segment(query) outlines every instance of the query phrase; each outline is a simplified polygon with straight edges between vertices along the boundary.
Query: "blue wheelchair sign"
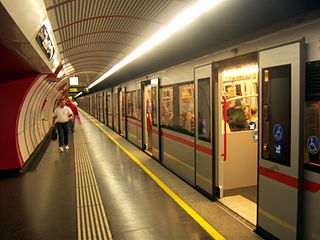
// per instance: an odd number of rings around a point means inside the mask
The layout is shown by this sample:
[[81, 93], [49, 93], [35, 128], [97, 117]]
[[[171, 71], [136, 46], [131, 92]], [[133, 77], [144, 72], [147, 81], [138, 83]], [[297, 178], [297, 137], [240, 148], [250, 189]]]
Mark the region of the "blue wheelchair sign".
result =
[[307, 141], [307, 143], [308, 151], [312, 154], [317, 154], [319, 151], [319, 139], [315, 136], [310, 136]]
[[276, 124], [273, 129], [273, 135], [276, 141], [280, 141], [283, 137], [283, 129], [280, 124]]
[[248, 129], [253, 131], [254, 130], [256, 129], [256, 123], [252, 121], [248, 124]]

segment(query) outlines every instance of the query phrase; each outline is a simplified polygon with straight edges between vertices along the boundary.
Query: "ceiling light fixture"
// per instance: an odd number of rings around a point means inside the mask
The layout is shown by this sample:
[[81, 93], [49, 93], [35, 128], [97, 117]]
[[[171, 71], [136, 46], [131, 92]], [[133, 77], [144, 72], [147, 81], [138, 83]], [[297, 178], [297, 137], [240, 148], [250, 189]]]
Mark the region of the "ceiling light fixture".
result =
[[69, 84], [70, 86], [75, 85], [79, 85], [78, 77], [70, 77], [69, 80]]
[[202, 14], [218, 4], [224, 0], [198, 0], [196, 3], [188, 8], [172, 20], [168, 25], [163, 28], [131, 53], [117, 64], [87, 87], [91, 88], [101, 82], [114, 73], [146, 52], [158, 44], [166, 39], [173, 34], [187, 25], [198, 17]]
[[79, 92], [76, 96], [75, 94], [75, 98], [79, 97], [82, 93], [83, 95], [83, 92]]

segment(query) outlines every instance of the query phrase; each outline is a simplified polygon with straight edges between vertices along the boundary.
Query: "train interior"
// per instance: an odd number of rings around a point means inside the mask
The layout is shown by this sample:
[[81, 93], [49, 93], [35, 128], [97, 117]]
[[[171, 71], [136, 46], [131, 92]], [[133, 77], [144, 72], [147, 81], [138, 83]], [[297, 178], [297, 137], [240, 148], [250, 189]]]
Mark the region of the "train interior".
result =
[[143, 90], [144, 96], [144, 110], [143, 114], [144, 118], [143, 126], [144, 136], [144, 148], [147, 153], [151, 155], [152, 155], [153, 148], [152, 145], [152, 104], [151, 89], [151, 85], [149, 84], [144, 86], [144, 92]]
[[218, 122], [219, 126], [219, 156], [226, 152], [227, 156], [219, 166], [219, 178], [221, 189], [219, 201], [256, 226], [257, 196], [257, 180], [258, 148], [258, 67], [257, 62], [243, 62], [239, 64], [225, 67], [218, 68], [218, 80], [219, 84], [218, 89], [218, 95], [222, 101], [219, 105], [219, 118]]
[[124, 90], [122, 87], [119, 92], [119, 101], [120, 107], [119, 105], [120, 114], [119, 112], [120, 120], [119, 122], [120, 126], [120, 135], [126, 137], [125, 114], [125, 95]]

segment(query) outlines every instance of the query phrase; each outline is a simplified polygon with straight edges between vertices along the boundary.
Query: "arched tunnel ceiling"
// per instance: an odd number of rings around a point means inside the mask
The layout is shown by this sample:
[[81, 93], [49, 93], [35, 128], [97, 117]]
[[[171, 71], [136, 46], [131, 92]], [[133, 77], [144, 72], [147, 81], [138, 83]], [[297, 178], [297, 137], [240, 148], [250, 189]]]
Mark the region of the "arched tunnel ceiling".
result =
[[[79, 76], [80, 84], [88, 84], [100, 76], [112, 67], [166, 24], [180, 11], [196, 1], [196, 0], [110, 0], [45, 0], [45, 4], [61, 56], [65, 68], [70, 76], [78, 76], [79, 72], [83, 73]], [[91, 72], [84, 77], [86, 71]]]
[[[67, 76], [78, 76], [81, 84], [88, 84], [95, 80], [170, 21], [176, 14], [197, 0], [113, 0], [109, 1], [101, 0], [70, 0], [60, 1], [45, 0], [46, 6], [62, 58], [67, 70], [74, 68]], [[209, 11], [193, 23], [183, 29], [152, 50], [126, 66], [92, 89], [94, 91], [162, 69], [171, 65], [197, 57], [216, 50], [222, 49], [263, 34], [283, 28], [290, 25], [297, 24], [307, 19], [319, 17], [320, 1], [300, 0], [225, 0], [215, 8]]]

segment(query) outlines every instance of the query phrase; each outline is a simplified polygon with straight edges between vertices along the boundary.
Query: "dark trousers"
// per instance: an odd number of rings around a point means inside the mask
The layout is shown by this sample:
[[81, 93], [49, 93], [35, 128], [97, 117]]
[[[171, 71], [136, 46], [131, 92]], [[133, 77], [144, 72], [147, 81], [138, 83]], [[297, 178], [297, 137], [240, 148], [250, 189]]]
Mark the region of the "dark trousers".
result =
[[68, 145], [68, 138], [69, 124], [68, 122], [64, 123], [59, 123], [58, 121], [57, 126], [59, 137], [59, 147], [63, 146], [64, 145]]
[[69, 121], [69, 127], [72, 133], [74, 132], [75, 124], [75, 118], [74, 118], [70, 120]]

